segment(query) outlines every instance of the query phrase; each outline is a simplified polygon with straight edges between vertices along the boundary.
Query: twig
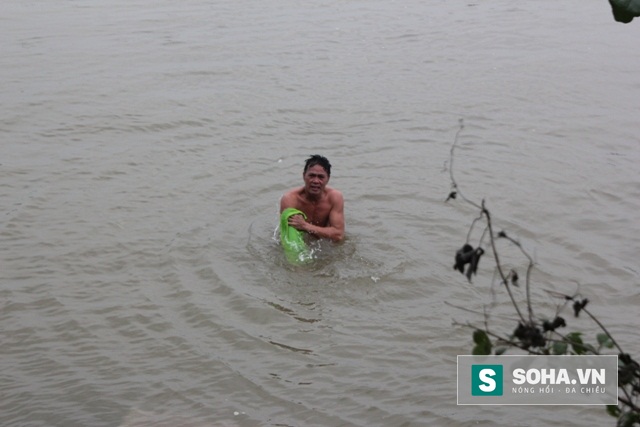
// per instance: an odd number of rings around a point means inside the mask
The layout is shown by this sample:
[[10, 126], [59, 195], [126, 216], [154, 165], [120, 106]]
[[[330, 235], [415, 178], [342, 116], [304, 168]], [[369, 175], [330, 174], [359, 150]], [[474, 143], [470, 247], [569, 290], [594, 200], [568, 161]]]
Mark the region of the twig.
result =
[[[509, 280], [516, 286], [517, 274], [514, 269], [506, 276], [498, 253], [491, 215], [483, 199], [480, 205], [463, 196], [454, 176], [454, 155], [464, 123], [460, 118], [460, 125], [450, 150], [450, 166], [451, 192], [448, 199], [454, 199], [458, 196], [463, 200], [480, 211], [479, 215], [473, 221], [468, 232], [465, 247], [456, 253], [456, 268], [462, 272], [465, 264], [470, 262], [459, 253], [470, 254], [467, 248], [472, 234], [478, 222], [485, 220], [486, 226], [482, 233], [477, 250], [482, 250], [483, 242], [488, 235], [496, 266], [494, 273], [494, 282], [496, 278], [496, 271], [505, 287], [520, 322], [515, 332], [507, 339], [489, 330], [489, 316], [485, 305], [483, 312], [483, 329], [470, 323], [462, 324], [454, 321], [454, 324], [465, 326], [485, 333], [496, 340], [495, 342], [523, 350], [529, 354], [539, 355], [548, 354], [554, 349], [553, 345], [560, 343], [571, 346], [572, 350], [565, 349], [563, 353], [583, 354], [588, 353], [599, 354], [604, 344], [599, 334], [598, 339], [600, 345], [597, 349], [592, 345], [583, 341], [573, 333], [566, 336], [556, 331], [557, 327], [566, 326], [564, 320], [558, 316], [571, 300], [575, 302], [573, 306], [576, 316], [583, 311], [596, 323], [619, 352], [619, 358], [630, 371], [626, 372], [625, 379], [618, 383], [618, 388], [622, 390], [623, 396], [618, 396], [618, 401], [623, 407], [618, 419], [619, 424], [625, 417], [632, 413], [632, 423], [637, 424], [637, 418], [640, 414], [640, 408], [637, 404], [637, 396], [640, 391], [640, 369], [637, 363], [630, 358], [602, 323], [585, 307], [588, 302], [586, 298], [579, 300], [579, 287], [573, 296], [545, 289], [551, 296], [564, 298], [564, 303], [557, 306], [553, 324], [535, 318], [531, 297], [531, 277], [535, 262], [519, 241], [507, 236], [504, 232], [498, 233], [497, 238], [505, 238], [515, 245], [528, 260], [526, 275], [526, 301], [528, 312], [528, 323], [525, 319], [514, 297]], [[478, 257], [467, 273], [468, 279], [476, 270]], [[477, 311], [445, 303], [453, 307], [476, 314], [481, 314]], [[608, 341], [604, 347], [612, 348]], [[541, 328], [545, 336], [540, 335]], [[539, 349], [534, 351], [531, 347]], [[502, 318], [507, 316], [496, 316]], [[623, 356], [628, 357], [627, 361]]]
[[510, 346], [518, 348], [530, 354], [537, 355], [543, 355], [543, 353], [534, 351], [529, 348], [530, 347], [525, 347], [520, 343], [507, 338], [505, 338], [499, 335], [494, 333], [487, 329], [480, 328], [468, 322], [466, 324], [464, 323], [454, 322], [454, 325], [463, 326], [471, 328], [475, 330], [480, 330], [485, 332], [486, 334], [491, 336]]
[[[446, 301], [444, 301], [444, 304], [462, 311], [465, 311], [474, 314], [478, 314], [478, 315], [482, 314], [484, 315], [487, 313], [483, 313], [479, 311], [456, 305]], [[491, 315], [497, 318], [498, 318], [511, 321], [517, 321], [518, 319], [514, 317], [505, 315], [501, 315], [497, 314], [499, 315]]]
[[532, 258], [519, 242], [502, 232], [502, 237], [508, 240], [517, 247], [518, 247], [521, 253], [528, 259], [529, 263], [527, 268], [525, 284], [527, 305], [529, 316], [529, 322], [533, 325], [533, 311], [531, 302], [530, 291], [530, 279], [532, 270], [534, 266], [534, 262]]
[[468, 203], [474, 206], [481, 211], [481, 206], [465, 197], [460, 190], [454, 177], [453, 169], [454, 155], [454, 151], [457, 145], [459, 136], [464, 127], [464, 123], [463, 119], [459, 119], [459, 128], [455, 135], [454, 142], [451, 148], [450, 153], [450, 161], [449, 165], [450, 177], [452, 185], [452, 189], [456, 191], [459, 196]]
[[507, 290], [508, 294], [517, 313], [523, 323], [527, 323], [526, 322], [516, 302], [506, 277], [500, 263], [498, 252], [496, 248], [494, 235], [492, 226], [491, 217], [489, 211], [486, 209], [484, 199], [482, 205], [482, 210], [486, 217], [487, 221], [492, 249], [497, 268], [504, 285]]

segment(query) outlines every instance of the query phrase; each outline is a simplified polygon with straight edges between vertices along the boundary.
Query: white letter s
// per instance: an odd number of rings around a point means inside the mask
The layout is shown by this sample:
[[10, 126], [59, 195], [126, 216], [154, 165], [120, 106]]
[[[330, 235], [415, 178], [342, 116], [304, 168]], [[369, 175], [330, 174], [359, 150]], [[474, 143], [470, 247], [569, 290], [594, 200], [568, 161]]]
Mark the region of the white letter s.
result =
[[482, 369], [479, 373], [479, 377], [481, 381], [486, 384], [479, 385], [480, 390], [484, 392], [493, 392], [496, 388], [496, 384], [495, 380], [490, 377], [497, 375], [493, 369]]

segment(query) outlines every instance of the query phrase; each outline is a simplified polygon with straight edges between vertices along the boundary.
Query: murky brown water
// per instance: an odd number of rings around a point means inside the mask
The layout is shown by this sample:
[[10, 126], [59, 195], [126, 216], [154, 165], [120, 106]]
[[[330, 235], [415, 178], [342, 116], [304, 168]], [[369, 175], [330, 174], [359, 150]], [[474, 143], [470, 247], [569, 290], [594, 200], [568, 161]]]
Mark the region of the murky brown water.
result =
[[[637, 54], [640, 24], [615, 24], [606, 1], [584, 0], [523, 2], [299, 1], [12, 1], [1, 6], [0, 205], [0, 426], [415, 426], [614, 425], [599, 407], [468, 407], [456, 405], [456, 355], [471, 352], [471, 332], [451, 323], [481, 320], [446, 303], [478, 310], [493, 301], [491, 266], [486, 261], [472, 286], [450, 266], [476, 212], [461, 203], [443, 203], [449, 190], [448, 157], [460, 117], [466, 120], [455, 162], [457, 179], [468, 197], [488, 202], [498, 227], [517, 237], [538, 261], [533, 294], [544, 313], [555, 306], [542, 289], [550, 288], [570, 293], [577, 287], [592, 300], [592, 308], [630, 352], [640, 353], [638, 326], [640, 226], [640, 58]], [[279, 196], [300, 182], [304, 158], [313, 153], [325, 154], [333, 163], [332, 184], [345, 194], [348, 239], [342, 246], [322, 245], [319, 260], [307, 270], [288, 267], [274, 237]], [[509, 330], [512, 322], [496, 320], [496, 328]], [[506, 307], [499, 293], [496, 311]], [[583, 319], [572, 324], [591, 330]]]

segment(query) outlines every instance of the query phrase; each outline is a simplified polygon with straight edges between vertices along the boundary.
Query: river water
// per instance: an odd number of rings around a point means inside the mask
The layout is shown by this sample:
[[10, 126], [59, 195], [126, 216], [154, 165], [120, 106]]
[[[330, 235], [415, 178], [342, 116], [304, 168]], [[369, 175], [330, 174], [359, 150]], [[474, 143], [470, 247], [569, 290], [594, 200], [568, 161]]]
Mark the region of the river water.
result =
[[[453, 172], [465, 196], [490, 208], [497, 229], [507, 230], [535, 259], [532, 294], [539, 317], [552, 316], [558, 303], [544, 289], [589, 297], [590, 307], [629, 353], [639, 354], [640, 252], [640, 23], [616, 24], [606, 0], [535, 1], [249, 0], [228, 1], [8, 0], [1, 5], [0, 110], [0, 426], [443, 426], [614, 425], [601, 406], [456, 406], [456, 356], [472, 351], [471, 330], [461, 323], [482, 324], [485, 309], [494, 330], [508, 334], [515, 325], [513, 310], [497, 284], [489, 252], [472, 283], [452, 269], [454, 253], [464, 242], [477, 210], [459, 200], [444, 202], [450, 189], [450, 152], [461, 118], [465, 121], [455, 152]], [[327, 156], [334, 166], [330, 184], [344, 193], [348, 238], [339, 246], [321, 242], [314, 265], [297, 269], [287, 264], [275, 236], [279, 196], [300, 183], [304, 160], [315, 152]], [[522, 270], [527, 263], [507, 243], [499, 244], [506, 264]], [[566, 313], [571, 328], [595, 334], [593, 323]]]

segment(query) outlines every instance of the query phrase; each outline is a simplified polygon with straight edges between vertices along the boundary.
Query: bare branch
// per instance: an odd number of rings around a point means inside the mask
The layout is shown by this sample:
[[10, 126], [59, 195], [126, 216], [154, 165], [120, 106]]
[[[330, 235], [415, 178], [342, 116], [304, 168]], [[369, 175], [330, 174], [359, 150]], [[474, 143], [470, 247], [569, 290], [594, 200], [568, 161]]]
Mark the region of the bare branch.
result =
[[[483, 328], [470, 323], [463, 324], [454, 321], [455, 325], [460, 325], [474, 329], [474, 341], [476, 341], [476, 331], [481, 331], [500, 344], [525, 351], [529, 354], [540, 355], [571, 352], [576, 355], [588, 353], [599, 354], [603, 348], [616, 348], [619, 352], [619, 373], [623, 376], [618, 385], [622, 392], [618, 399], [620, 407], [616, 414], [619, 425], [630, 420], [635, 426], [640, 418], [640, 408], [637, 403], [640, 392], [640, 366], [626, 353], [599, 319], [585, 308], [589, 300], [580, 296], [580, 283], [573, 296], [547, 289], [542, 289], [553, 297], [565, 300], [556, 306], [553, 320], [538, 318], [534, 315], [531, 293], [531, 276], [536, 263], [519, 241], [510, 237], [502, 230], [496, 235], [494, 231], [492, 217], [483, 199], [480, 204], [473, 202], [462, 194], [454, 176], [454, 155], [463, 126], [463, 119], [460, 124], [450, 151], [450, 163], [451, 192], [447, 200], [460, 198], [479, 210], [479, 215], [474, 218], [468, 231], [465, 245], [456, 252], [454, 268], [465, 274], [466, 266], [466, 276], [471, 282], [471, 275], [476, 273], [480, 256], [485, 252], [483, 246], [487, 235], [492, 250], [495, 266], [491, 289], [494, 300], [490, 306], [484, 306], [482, 312], [444, 302], [452, 307], [478, 315], [483, 314]], [[528, 261], [525, 277], [525, 286], [528, 321], [523, 315], [513, 293], [511, 285], [518, 286], [518, 275], [515, 268], [506, 273], [506, 267], [502, 265], [496, 243], [496, 238], [504, 238], [514, 245]], [[583, 311], [604, 333], [597, 336], [598, 345], [594, 346], [582, 339], [581, 333], [573, 332], [566, 335], [559, 333], [556, 329], [568, 326], [560, 313], [571, 303], [576, 318]], [[505, 288], [516, 314], [517, 318], [502, 315], [490, 316], [489, 312], [497, 301], [494, 289], [499, 279]], [[490, 331], [490, 321], [496, 318], [519, 322], [509, 339]], [[476, 248], [469, 244], [476, 226], [483, 220], [486, 224]], [[483, 347], [484, 351], [491, 352], [491, 339], [487, 347]], [[565, 346], [556, 347], [557, 343]]]

